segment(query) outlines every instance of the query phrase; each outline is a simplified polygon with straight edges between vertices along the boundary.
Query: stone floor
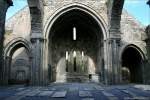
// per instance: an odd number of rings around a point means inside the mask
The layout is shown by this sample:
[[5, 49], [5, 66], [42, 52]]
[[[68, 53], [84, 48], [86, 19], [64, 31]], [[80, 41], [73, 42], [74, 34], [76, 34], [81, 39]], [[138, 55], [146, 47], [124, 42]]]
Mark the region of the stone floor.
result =
[[67, 83], [63, 84], [52, 84], [46, 87], [30, 87], [18, 86], [0, 87], [0, 100], [150, 100], [150, 86], [148, 85], [132, 85], [114, 86], [104, 86], [92, 83]]

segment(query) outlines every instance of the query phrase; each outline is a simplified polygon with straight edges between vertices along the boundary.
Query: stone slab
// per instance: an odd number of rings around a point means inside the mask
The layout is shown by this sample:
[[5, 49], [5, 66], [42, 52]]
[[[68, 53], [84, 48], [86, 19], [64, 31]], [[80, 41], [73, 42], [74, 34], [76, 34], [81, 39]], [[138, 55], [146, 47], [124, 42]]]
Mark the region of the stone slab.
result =
[[92, 94], [88, 91], [79, 91], [79, 96], [82, 97], [92, 97]]
[[94, 98], [84, 98], [81, 100], [94, 100]]
[[115, 97], [113, 94], [105, 91], [102, 91], [103, 94], [107, 97]]
[[124, 100], [150, 100], [150, 98], [148, 97], [125, 97]]
[[54, 91], [58, 89], [55, 88], [49, 88], [49, 90]]
[[86, 87], [83, 89], [88, 91], [93, 90], [95, 89], [91, 87], [92, 88]]
[[136, 95], [136, 94], [130, 91], [126, 90], [120, 90], [123, 92], [130, 95], [131, 96], [135, 97]]
[[103, 91], [104, 89], [100, 86], [95, 86], [95, 89], [98, 90]]
[[126, 90], [120, 90], [127, 94], [133, 97], [126, 97], [123, 99], [128, 100], [150, 100], [150, 98], [141, 96], [138, 96], [134, 93], [130, 91]]
[[29, 92], [31, 92], [31, 90], [26, 90], [19, 92], [14, 95], [19, 95], [17, 96], [22, 95], [23, 95]]
[[128, 88], [127, 86], [117, 86], [116, 89], [120, 90], [124, 90]]
[[62, 98], [66, 96], [67, 92], [68, 91], [58, 91], [54, 93], [51, 97], [58, 98]]
[[116, 97], [106, 97], [110, 100], [120, 100]]
[[77, 87], [71, 87], [70, 86], [69, 91], [76, 91], [80, 89]]
[[38, 90], [34, 90], [36, 91], [32, 91], [25, 94], [25, 96], [34, 96], [40, 93], [40, 91]]
[[18, 91], [22, 91], [26, 88], [19, 88], [15, 89]]
[[51, 96], [53, 92], [54, 91], [43, 91], [39, 93], [38, 96]]
[[136, 85], [133, 87], [138, 88], [146, 91], [150, 91], [150, 85]]
[[49, 91], [49, 89], [47, 88], [43, 88], [39, 90], [43, 91]]
[[21, 96], [14, 95], [16, 96], [7, 97], [9, 98], [5, 99], [6, 100], [20, 100], [26, 96], [22, 95], [19, 95]]
[[111, 93], [104, 91], [101, 92], [110, 100], [118, 100], [118, 98], [114, 95]]

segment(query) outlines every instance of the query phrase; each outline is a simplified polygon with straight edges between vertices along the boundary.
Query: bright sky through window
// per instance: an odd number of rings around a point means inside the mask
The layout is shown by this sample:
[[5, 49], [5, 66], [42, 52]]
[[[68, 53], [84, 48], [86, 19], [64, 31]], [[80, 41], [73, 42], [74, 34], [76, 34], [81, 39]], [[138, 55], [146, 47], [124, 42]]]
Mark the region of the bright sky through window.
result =
[[76, 40], [76, 34], [77, 36], [76, 31], [76, 27], [74, 27], [73, 30], [73, 40]]

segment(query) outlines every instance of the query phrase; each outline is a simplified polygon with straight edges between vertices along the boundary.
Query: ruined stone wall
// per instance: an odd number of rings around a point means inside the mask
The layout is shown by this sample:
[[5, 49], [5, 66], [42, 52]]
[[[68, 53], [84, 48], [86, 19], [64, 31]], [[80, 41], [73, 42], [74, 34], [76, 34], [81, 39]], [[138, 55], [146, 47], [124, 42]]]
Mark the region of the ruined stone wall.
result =
[[122, 45], [121, 43], [122, 47], [123, 47], [129, 44], [134, 44], [138, 46], [143, 52], [146, 56], [147, 53], [146, 48], [146, 43], [144, 41], [147, 37], [146, 33], [145, 32], [144, 26], [142, 26], [142, 24], [136, 20], [136, 18], [131, 15], [125, 10], [124, 10], [122, 15], [121, 24], [121, 31], [122, 35], [121, 33]]
[[[21, 37], [29, 41], [30, 41], [30, 32], [31, 30], [30, 15], [28, 6], [25, 7], [18, 12], [13, 16], [6, 21], [5, 30], [6, 30], [5, 33], [4, 47], [6, 47], [7, 44], [13, 40], [19, 37]], [[29, 77], [30, 73], [29, 70], [31, 66], [28, 64], [30, 64], [29, 59], [29, 55], [28, 55], [26, 50], [24, 49], [26, 48], [20, 48], [15, 51], [14, 52], [12, 56], [11, 65], [10, 64], [11, 68], [11, 72], [8, 74], [11, 74], [8, 80], [9, 80], [10, 83], [16, 82], [18, 81], [19, 83], [19, 78], [23, 81], [25, 81], [30, 78]]]
[[[14, 15], [14, 16], [7, 20], [6, 24], [6, 28], [5, 28], [7, 32], [6, 31], [5, 44], [6, 44], [11, 40], [14, 38], [19, 37], [23, 37], [29, 39], [30, 37], [30, 30], [31, 32], [30, 26], [31, 28], [29, 8], [27, 6], [20, 11]], [[145, 46], [145, 43], [142, 41], [140, 40], [144, 40], [146, 37], [146, 35], [144, 31], [144, 27], [137, 21], [136, 21], [134, 17], [128, 14], [127, 11], [124, 10], [122, 16], [121, 23], [122, 41], [125, 43], [134, 43], [140, 46]], [[94, 10], [100, 15], [104, 18], [105, 22], [109, 22], [107, 20], [107, 11], [106, 4], [105, 0], [84, 0], [80, 1], [76, 0], [77, 1], [69, 0], [63, 0], [65, 1], [59, 0], [45, 0], [44, 11], [44, 18], [43, 23], [44, 23], [48, 22], [47, 21], [54, 12], [60, 8], [61, 8], [65, 5], [70, 4], [68, 3], [78, 2], [87, 6], [88, 6]], [[46, 24], [42, 24], [44, 25]], [[8, 35], [7, 33], [8, 31]]]
[[96, 11], [98, 15], [103, 16], [101, 17], [105, 20], [106, 24], [108, 22], [107, 19], [108, 19], [107, 16], [106, 1], [108, 0], [45, 0], [44, 7], [44, 14], [43, 25], [45, 26], [46, 23], [53, 14], [59, 9], [64, 8], [64, 6], [74, 3], [79, 3], [87, 6], [92, 9]]
[[[82, 5], [84, 5], [95, 11], [97, 14], [98, 15], [102, 17], [108, 26], [105, 26], [109, 29], [108, 15], [106, 3], [107, 0], [46, 0], [42, 3], [44, 4], [42, 8], [43, 8], [42, 15], [41, 15], [43, 19], [42, 19], [42, 23], [43, 27], [42, 34], [44, 34], [44, 29], [48, 23], [47, 23], [49, 20], [54, 14], [56, 12], [60, 9], [65, 8], [65, 6], [74, 3], [78, 3]], [[129, 44], [134, 44], [138, 46], [144, 53], [146, 56], [147, 54], [146, 47], [146, 43], [142, 40], [145, 40], [146, 36], [145, 32], [144, 31], [144, 27], [137, 21], [136, 21], [134, 17], [129, 14], [125, 11], [123, 11], [121, 22], [121, 35], [120, 52], [120, 56], [122, 52], [125, 46], [126, 46]], [[8, 33], [5, 37], [5, 45], [10, 41], [17, 37], [21, 37], [25, 38], [30, 41], [31, 24], [30, 17], [29, 9], [30, 8], [26, 7], [20, 11], [15, 15], [9, 19], [6, 23], [6, 29]], [[53, 41], [55, 47], [53, 47], [53, 56], [52, 56], [54, 59], [56, 54], [57, 53], [60, 57], [56, 57], [56, 60], [60, 59], [62, 57], [61, 56], [65, 56], [65, 52], [63, 53], [61, 53], [62, 48], [66, 48], [64, 47], [68, 45], [62, 42], [64, 42], [65, 41], [57, 39], [59, 40]], [[85, 46], [80, 40], [80, 46], [84, 45], [84, 49], [88, 47], [87, 51], [92, 51], [92, 44], [89, 44], [92, 42], [87, 42]], [[34, 43], [37, 43], [35, 46], [36, 49], [36, 46], [40, 48], [42, 47], [41, 45], [43, 40], [42, 39], [37, 42]], [[33, 24], [35, 28], [36, 29], [40, 28], [35, 25], [38, 25], [40, 23], [34, 24], [34, 20], [32, 24]], [[35, 30], [34, 29], [35, 33], [34, 35], [40, 35], [37, 33], [39, 32]], [[37, 52], [36, 56], [40, 58], [40, 53], [38, 54]], [[55, 61], [55, 59], [54, 60], [54, 61], [56, 65], [58, 61]], [[91, 56], [95, 56], [94, 52]], [[59, 43], [60, 42], [64, 45], [60, 45]], [[69, 44], [70, 42], [69, 46], [72, 46], [70, 41]], [[96, 63], [96, 59], [94, 57], [95, 61]], [[41, 52], [45, 52], [43, 51], [38, 51]], [[41, 38], [43, 38], [41, 34]], [[38, 37], [34, 36], [37, 38], [40, 38]], [[39, 19], [38, 16], [37, 19]], [[38, 62], [37, 60], [36, 64]], [[34, 10], [37, 11], [39, 10]], [[36, 15], [35, 13], [35, 15], [34, 18]], [[41, 24], [41, 21], [39, 21], [40, 22]], [[39, 33], [41, 32], [40, 30]], [[111, 54], [110, 57], [112, 56]], [[56, 51], [55, 49], [56, 47]]]
[[20, 37], [22, 37], [28, 40], [30, 40], [31, 23], [30, 20], [30, 14], [28, 6], [25, 7], [18, 12], [13, 16], [6, 21], [5, 29], [6, 31], [5, 38], [6, 38], [4, 42], [5, 45], [9, 42], [15, 38]]

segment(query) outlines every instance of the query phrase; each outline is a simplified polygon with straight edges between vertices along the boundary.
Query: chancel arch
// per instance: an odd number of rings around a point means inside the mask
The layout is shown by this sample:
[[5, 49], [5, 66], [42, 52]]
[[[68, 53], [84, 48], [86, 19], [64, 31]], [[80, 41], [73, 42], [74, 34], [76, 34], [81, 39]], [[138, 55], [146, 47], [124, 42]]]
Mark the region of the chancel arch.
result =
[[[69, 59], [73, 61], [67, 63], [72, 65], [68, 66], [68, 71], [70, 66], [74, 66], [73, 69], [74, 73], [72, 76], [71, 73], [64, 73], [64, 76], [69, 77], [73, 77], [75, 78], [71, 80], [73, 81], [77, 81], [79, 80], [74, 77], [80, 75], [85, 78], [87, 78], [82, 75], [84, 74], [78, 73], [78, 71], [79, 67], [83, 67], [78, 63], [82, 62], [83, 51], [85, 58], [87, 55], [87, 59], [91, 59], [88, 61], [91, 63], [85, 63], [88, 65], [84, 66], [87, 68], [89, 66], [94, 65], [93, 70], [94, 68], [95, 72], [92, 77], [97, 81], [100, 77], [99, 78], [101, 71], [102, 64], [102, 60], [104, 60], [106, 56], [104, 52], [105, 45], [104, 40], [106, 40], [107, 36], [107, 30], [106, 25], [102, 17], [97, 14], [97, 13], [87, 6], [75, 3], [75, 4], [68, 5], [61, 9], [58, 9], [55, 14], [51, 17], [47, 24], [45, 28], [45, 37], [47, 40], [47, 42], [45, 42], [45, 48], [47, 52], [46, 53], [45, 58], [47, 58], [46, 62], [48, 66], [48, 69], [50, 69], [49, 75], [50, 81], [55, 81], [60, 78], [57, 74], [58, 73], [60, 69], [57, 68], [65, 67], [61, 69], [67, 72], [66, 69], [66, 52], [68, 53]], [[90, 75], [87, 73], [84, 75], [87, 76], [88, 79]], [[76, 59], [76, 57], [82, 58], [80, 59]], [[79, 60], [81, 61], [76, 61]], [[59, 64], [62, 63], [64, 64]]]
[[126, 47], [125, 48], [122, 53], [122, 59], [121, 57], [122, 65], [122, 69], [121, 67], [122, 73], [122, 82], [125, 83], [133, 83], [140, 84], [144, 83], [144, 66], [145, 66], [144, 64], [145, 58], [144, 54], [141, 49], [136, 46], [137, 45], [129, 45]]
[[9, 42], [6, 46], [4, 50], [4, 59], [3, 76], [3, 80], [5, 83], [6, 84], [29, 84], [31, 80], [31, 64], [32, 60], [30, 59], [32, 56], [31, 50], [31, 46], [30, 42], [29, 42], [26, 40], [22, 38], [17, 38]]

